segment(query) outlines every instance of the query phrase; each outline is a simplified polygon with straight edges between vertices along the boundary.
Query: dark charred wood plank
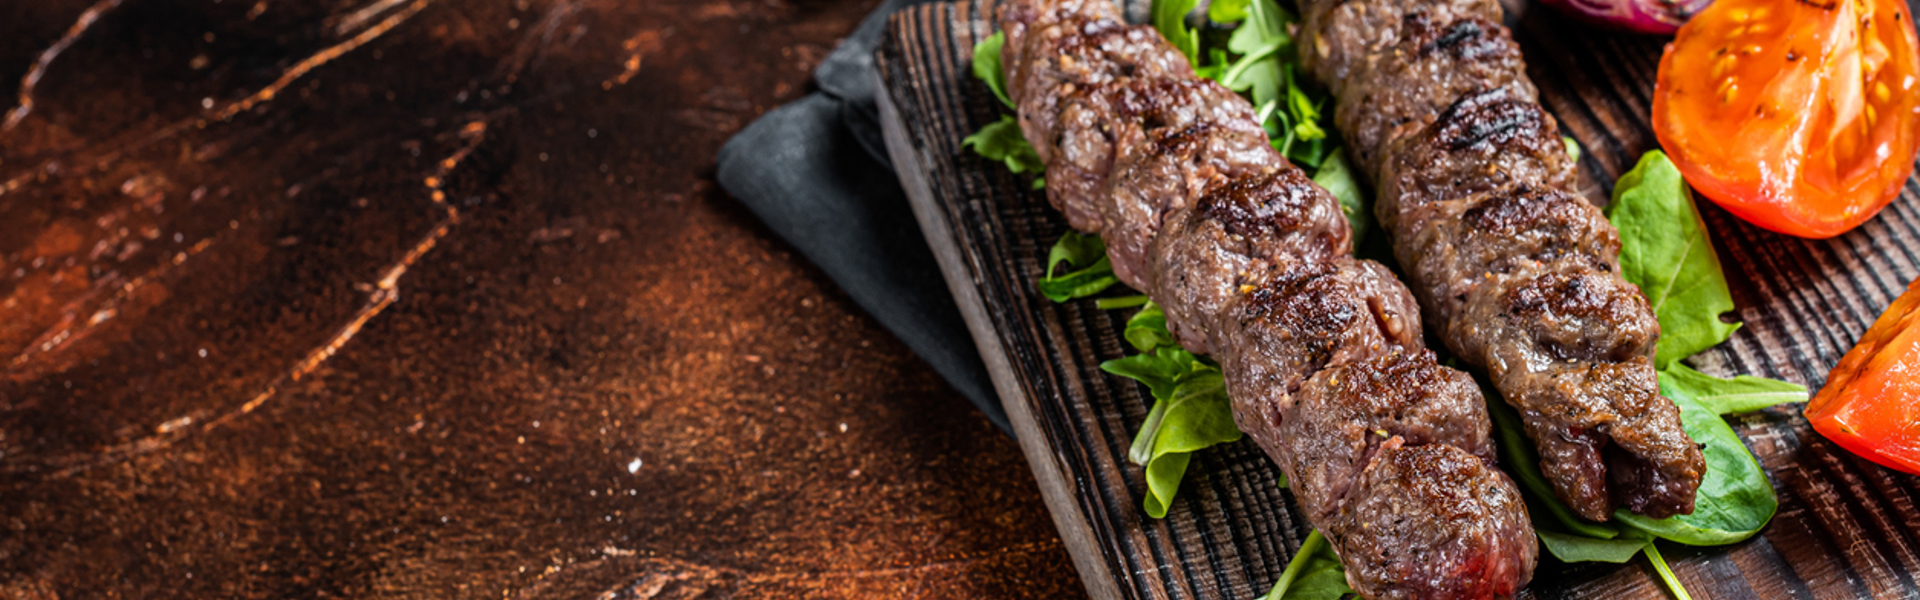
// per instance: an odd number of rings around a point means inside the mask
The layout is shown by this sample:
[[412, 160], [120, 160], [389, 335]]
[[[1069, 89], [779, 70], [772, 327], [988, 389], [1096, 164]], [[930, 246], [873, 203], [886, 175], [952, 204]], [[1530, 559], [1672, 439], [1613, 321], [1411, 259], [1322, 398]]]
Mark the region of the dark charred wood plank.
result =
[[[877, 60], [882, 74], [893, 155], [950, 283], [962, 304], [1052, 511], [1091, 593], [1098, 598], [1252, 598], [1264, 594], [1308, 531], [1289, 494], [1275, 486], [1277, 470], [1250, 441], [1212, 449], [1196, 455], [1168, 518], [1155, 521], [1141, 511], [1144, 481], [1124, 453], [1152, 401], [1141, 386], [1101, 373], [1097, 364], [1128, 353], [1120, 334], [1129, 311], [1099, 311], [1090, 300], [1054, 305], [1034, 285], [1049, 245], [1068, 227], [1027, 180], [971, 154], [959, 142], [1004, 110], [969, 70], [972, 44], [993, 31], [993, 0], [967, 0], [916, 7], [895, 16]], [[1722, 548], [1662, 547], [1695, 598], [1875, 598], [1920, 596], [1913, 572], [1920, 567], [1920, 478], [1893, 473], [1851, 455], [1812, 433], [1797, 409], [1779, 408], [1732, 419], [1777, 486], [1782, 504], [1774, 522], [1754, 540]], [[1920, 186], [1911, 182], [1902, 197], [1868, 225], [1834, 240], [1806, 241], [1760, 230], [1705, 202], [1701, 207], [1733, 286], [1741, 328], [1730, 342], [1692, 359], [1695, 366], [1714, 374], [1748, 373], [1820, 385], [1828, 370], [1920, 270]], [[1586, 28], [1541, 8], [1518, 3], [1513, 23], [1545, 105], [1586, 150], [1581, 166], [1603, 200], [1611, 182], [1657, 144], [1648, 117], [1663, 38], [1615, 35]], [[1662, 598], [1666, 595], [1645, 563], [1566, 565], [1545, 557], [1525, 598]]]

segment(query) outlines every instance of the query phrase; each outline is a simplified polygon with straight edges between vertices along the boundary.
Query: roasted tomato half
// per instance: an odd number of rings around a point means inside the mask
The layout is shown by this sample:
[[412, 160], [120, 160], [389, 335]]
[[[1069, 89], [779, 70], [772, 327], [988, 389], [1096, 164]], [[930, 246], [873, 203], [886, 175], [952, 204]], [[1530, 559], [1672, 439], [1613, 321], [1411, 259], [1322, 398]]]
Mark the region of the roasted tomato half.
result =
[[1899, 0], [1718, 0], [1682, 27], [1660, 63], [1652, 120], [1660, 142], [1694, 188], [1739, 217], [1771, 230], [1809, 238], [1826, 238], [1845, 232], [1873, 216], [1896, 196], [1913, 168], [1920, 114], [1920, 95], [1916, 95], [1916, 34], [1907, 5]]
[[1920, 473], [1920, 279], [1916, 280], [1876, 321], [1830, 373], [1824, 387], [1810, 401], [1804, 413], [1815, 430], [1854, 453], [1891, 468], [1910, 473]]

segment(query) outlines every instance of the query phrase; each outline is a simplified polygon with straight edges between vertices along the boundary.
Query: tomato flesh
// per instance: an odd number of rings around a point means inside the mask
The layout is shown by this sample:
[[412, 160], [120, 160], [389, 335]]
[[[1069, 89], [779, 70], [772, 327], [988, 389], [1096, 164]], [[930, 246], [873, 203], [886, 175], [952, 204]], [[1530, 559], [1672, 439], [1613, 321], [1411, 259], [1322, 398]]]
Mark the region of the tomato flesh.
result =
[[1817, 432], [1859, 455], [1896, 470], [1920, 474], [1920, 279], [1916, 280], [1878, 319], [1832, 371], [1825, 386], [1810, 401], [1804, 413]]
[[1829, 238], [1861, 224], [1895, 198], [1913, 169], [1920, 104], [1914, 88], [1920, 78], [1916, 36], [1906, 4], [1895, 0], [1718, 0], [1683, 26], [1661, 60], [1653, 108], [1654, 130], [1661, 144], [1696, 190], [1734, 214], [1770, 230], [1811, 238]]

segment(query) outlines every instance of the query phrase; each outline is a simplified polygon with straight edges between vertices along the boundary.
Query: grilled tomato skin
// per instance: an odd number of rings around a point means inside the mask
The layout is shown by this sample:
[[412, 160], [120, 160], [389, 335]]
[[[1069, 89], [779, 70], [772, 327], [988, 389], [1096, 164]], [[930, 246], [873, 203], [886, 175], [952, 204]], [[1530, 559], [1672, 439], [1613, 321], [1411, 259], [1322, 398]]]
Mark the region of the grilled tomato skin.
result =
[[1879, 317], [1860, 340], [1832, 370], [1824, 387], [1809, 401], [1804, 414], [1817, 432], [1852, 452], [1880, 464], [1904, 472], [1920, 474], [1920, 278]]
[[1898, 0], [1719, 0], [1683, 25], [1661, 59], [1653, 105], [1653, 126], [1659, 141], [1694, 188], [1735, 215], [1769, 230], [1813, 239], [1836, 236], [1868, 220], [1896, 196], [1913, 169], [1920, 116], [1920, 96], [1913, 93], [1920, 71], [1915, 30], [1906, 4]]

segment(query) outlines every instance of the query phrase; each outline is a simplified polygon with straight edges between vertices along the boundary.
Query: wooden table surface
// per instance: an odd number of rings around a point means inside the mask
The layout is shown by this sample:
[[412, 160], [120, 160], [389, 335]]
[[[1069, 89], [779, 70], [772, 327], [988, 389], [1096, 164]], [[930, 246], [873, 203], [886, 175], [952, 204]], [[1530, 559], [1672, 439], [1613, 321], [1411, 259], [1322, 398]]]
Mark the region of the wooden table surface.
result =
[[1072, 597], [1083, 593], [1016, 446], [712, 182], [714, 154], [727, 137], [763, 112], [808, 92], [809, 71], [875, 2], [871, 0], [226, 0], [40, 0], [0, 5], [0, 206], [0, 598], [685, 598], [702, 597], [967, 598]]

